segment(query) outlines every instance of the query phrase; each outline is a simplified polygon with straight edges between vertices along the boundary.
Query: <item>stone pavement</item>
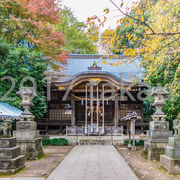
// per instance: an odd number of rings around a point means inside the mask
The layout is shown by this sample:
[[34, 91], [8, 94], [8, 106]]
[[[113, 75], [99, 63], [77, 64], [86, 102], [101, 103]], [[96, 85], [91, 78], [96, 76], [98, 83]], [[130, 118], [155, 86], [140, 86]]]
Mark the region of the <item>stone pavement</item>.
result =
[[134, 173], [114, 147], [110, 145], [91, 145], [87, 146], [76, 146], [57, 167], [47, 179], [48, 180], [138, 180], [137, 176]]
[[45, 180], [45, 178], [41, 177], [16, 177], [12, 178], [0, 178], [0, 180]]

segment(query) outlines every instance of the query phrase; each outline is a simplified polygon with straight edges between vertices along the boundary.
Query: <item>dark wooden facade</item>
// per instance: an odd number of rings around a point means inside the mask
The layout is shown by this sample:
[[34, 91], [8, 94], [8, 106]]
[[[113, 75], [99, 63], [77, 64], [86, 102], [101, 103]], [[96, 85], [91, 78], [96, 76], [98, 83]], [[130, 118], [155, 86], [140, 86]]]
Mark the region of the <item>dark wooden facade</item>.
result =
[[[40, 119], [37, 119], [38, 123], [38, 130], [39, 128], [41, 134], [65, 134], [66, 132], [66, 126], [71, 126], [72, 120], [72, 100], [75, 97], [69, 96], [67, 101], [62, 101], [62, 99], [65, 93], [65, 91], [60, 90], [51, 88], [53, 89], [52, 90], [51, 100], [47, 102], [48, 108], [47, 107], [47, 112], [44, 118]], [[138, 113], [142, 118], [142, 119], [137, 121], [136, 124], [136, 132], [137, 134], [144, 133], [148, 128], [148, 120], [144, 120], [143, 117], [143, 103], [142, 101], [138, 101], [136, 96], [138, 91], [131, 91], [136, 100], [137, 101], [131, 101], [131, 100], [125, 93], [125, 99], [119, 100], [118, 103], [118, 126], [123, 126], [124, 132], [126, 134], [127, 125], [126, 122], [121, 120], [121, 119], [129, 113], [134, 111]], [[113, 100], [107, 100], [109, 101], [105, 101], [104, 108], [104, 116], [105, 126], [114, 126], [115, 103]], [[81, 127], [85, 125], [85, 103], [84, 101], [75, 99], [75, 125]], [[76, 93], [77, 98], [78, 97], [82, 97], [82, 93]], [[102, 124], [102, 118], [101, 117], [99, 121], [100, 127]], [[96, 112], [94, 112], [94, 120], [96, 123]], [[90, 124], [90, 116], [88, 116], [88, 124]], [[119, 89], [118, 93], [120, 94], [121, 92]], [[94, 102], [94, 106], [96, 106], [96, 102]]]

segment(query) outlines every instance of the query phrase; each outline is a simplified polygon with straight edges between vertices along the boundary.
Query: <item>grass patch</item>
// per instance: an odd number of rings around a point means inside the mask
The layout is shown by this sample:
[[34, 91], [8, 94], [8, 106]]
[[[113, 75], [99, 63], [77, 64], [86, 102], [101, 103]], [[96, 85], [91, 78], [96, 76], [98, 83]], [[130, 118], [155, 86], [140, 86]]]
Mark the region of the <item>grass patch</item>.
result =
[[178, 177], [179, 179], [180, 175], [170, 174], [162, 167], [159, 167], [159, 170], [165, 174], [171, 177], [175, 177], [174, 178]]
[[39, 161], [40, 160], [48, 157], [48, 154], [47, 156], [44, 152], [42, 155], [40, 155], [37, 157]]
[[40, 155], [35, 158], [37, 159], [33, 159], [27, 158], [26, 162], [27, 161], [35, 161], [43, 159], [49, 156], [44, 153], [42, 154], [40, 154]]
[[0, 138], [12, 138], [12, 136], [6, 135], [0, 135]]
[[14, 173], [10, 174], [6, 174], [0, 173], [0, 177], [11, 177], [17, 174], [24, 172], [28, 167], [24, 166], [26, 167], [20, 169]]
[[148, 151], [146, 150], [144, 150], [140, 153], [143, 158], [147, 160], [148, 158]]

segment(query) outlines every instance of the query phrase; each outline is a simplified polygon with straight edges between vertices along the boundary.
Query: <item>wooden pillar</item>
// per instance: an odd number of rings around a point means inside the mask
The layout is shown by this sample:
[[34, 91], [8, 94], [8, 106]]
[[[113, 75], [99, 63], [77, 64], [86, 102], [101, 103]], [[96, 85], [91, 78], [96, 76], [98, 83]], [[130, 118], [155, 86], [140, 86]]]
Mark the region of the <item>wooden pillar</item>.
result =
[[97, 87], [97, 132], [99, 132], [99, 97], [98, 84]]
[[44, 134], [48, 135], [48, 125], [46, 125], [45, 128], [46, 133]]
[[127, 131], [129, 138], [128, 148], [129, 147], [131, 147], [131, 121], [129, 120], [127, 120]]
[[91, 112], [91, 132], [93, 132], [93, 85], [90, 85], [90, 98]]
[[132, 149], [135, 150], [135, 120], [133, 118], [131, 121], [131, 132], [133, 139], [133, 145]]
[[114, 126], [117, 127], [118, 127], [118, 111], [119, 101], [119, 97], [117, 94], [115, 97], [115, 109], [114, 114], [115, 112], [114, 117]]
[[87, 125], [88, 127], [87, 122], [87, 84], [85, 87], [85, 133], [89, 133], [87, 131]]
[[71, 106], [72, 110], [71, 117], [71, 126], [74, 127], [75, 125], [75, 100], [71, 100]]
[[103, 109], [102, 110], [102, 133], [104, 133], [104, 84], [102, 87], [103, 89], [102, 90], [103, 94], [101, 95], [103, 95], [102, 100]]

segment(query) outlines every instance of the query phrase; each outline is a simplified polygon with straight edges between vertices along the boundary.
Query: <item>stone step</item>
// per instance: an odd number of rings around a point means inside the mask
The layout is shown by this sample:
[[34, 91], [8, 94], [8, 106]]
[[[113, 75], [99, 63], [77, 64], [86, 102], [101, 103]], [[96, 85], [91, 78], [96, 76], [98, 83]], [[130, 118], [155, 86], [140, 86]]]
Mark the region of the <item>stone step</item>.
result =
[[98, 140], [90, 139], [92, 140], [89, 139], [87, 140], [81, 140], [79, 141], [79, 145], [109, 145], [113, 144], [111, 140]]

